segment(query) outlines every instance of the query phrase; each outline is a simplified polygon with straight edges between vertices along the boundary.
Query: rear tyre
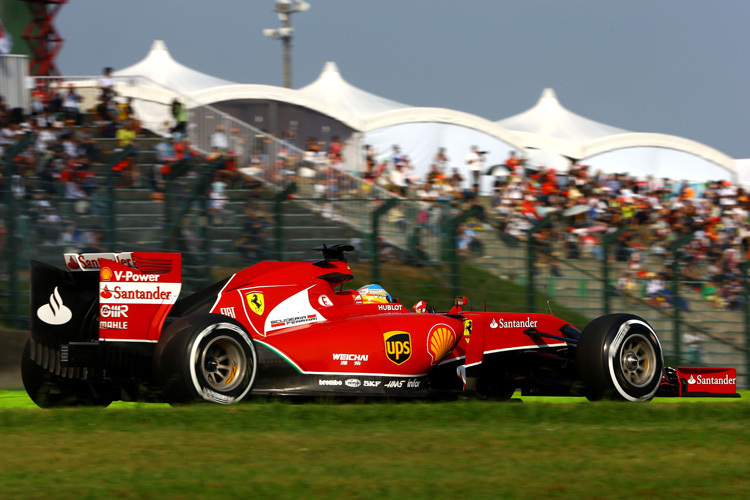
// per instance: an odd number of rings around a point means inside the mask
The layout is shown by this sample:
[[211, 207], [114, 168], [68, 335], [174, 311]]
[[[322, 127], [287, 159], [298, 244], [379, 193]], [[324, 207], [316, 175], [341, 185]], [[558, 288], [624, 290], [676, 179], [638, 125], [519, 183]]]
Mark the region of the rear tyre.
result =
[[41, 408], [51, 408], [69, 406], [108, 406], [113, 400], [104, 387], [95, 388], [88, 382], [59, 376], [43, 368], [31, 358], [31, 339], [26, 344], [22, 355], [21, 370], [23, 383], [27, 393], [34, 403]]
[[154, 373], [162, 391], [162, 396], [167, 402], [175, 404], [203, 401], [225, 404], [230, 404], [240, 401], [250, 393], [255, 379], [257, 359], [254, 345], [249, 335], [239, 322], [231, 318], [215, 314], [195, 314], [177, 320], [165, 330], [154, 352]]
[[608, 399], [634, 401], [649, 401], [657, 393], [661, 381], [663, 368], [663, 354], [658, 338], [652, 327], [640, 317], [630, 314], [611, 314], [597, 318], [583, 329], [576, 352], [576, 362], [579, 374], [585, 387], [585, 395], [590, 400]]

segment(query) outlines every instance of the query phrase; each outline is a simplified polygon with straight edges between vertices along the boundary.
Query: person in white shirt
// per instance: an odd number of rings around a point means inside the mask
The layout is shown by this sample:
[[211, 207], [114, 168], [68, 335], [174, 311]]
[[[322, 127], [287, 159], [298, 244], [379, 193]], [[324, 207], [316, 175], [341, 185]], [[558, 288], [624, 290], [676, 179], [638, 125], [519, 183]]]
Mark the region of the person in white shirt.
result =
[[113, 96], [114, 92], [114, 80], [112, 77], [112, 67], [107, 67], [103, 69], [103, 75], [99, 78], [98, 83], [99, 88], [102, 92], [102, 96], [108, 99]]
[[480, 151], [476, 145], [474, 145], [466, 158], [466, 162], [469, 166], [470, 171], [472, 176], [473, 186], [478, 186], [480, 182], [480, 177], [482, 173], [484, 165], [484, 152]]

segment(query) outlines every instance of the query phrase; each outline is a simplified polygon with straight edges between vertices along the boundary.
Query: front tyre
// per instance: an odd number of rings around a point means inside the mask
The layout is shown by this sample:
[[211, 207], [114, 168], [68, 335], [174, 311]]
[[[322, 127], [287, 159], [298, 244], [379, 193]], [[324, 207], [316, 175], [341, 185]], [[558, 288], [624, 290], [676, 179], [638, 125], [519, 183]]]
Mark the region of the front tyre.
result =
[[249, 335], [239, 322], [231, 318], [215, 314], [196, 314], [179, 319], [167, 327], [154, 352], [154, 371], [165, 400], [171, 403], [186, 403], [192, 401], [204, 401], [225, 404], [230, 404], [240, 401], [250, 393], [255, 379], [257, 361], [255, 347]]
[[633, 401], [649, 401], [657, 393], [661, 381], [663, 368], [663, 354], [658, 338], [652, 327], [640, 317], [630, 314], [611, 314], [597, 318], [584, 328], [579, 341], [576, 353], [576, 363], [589, 400], [611, 399]]

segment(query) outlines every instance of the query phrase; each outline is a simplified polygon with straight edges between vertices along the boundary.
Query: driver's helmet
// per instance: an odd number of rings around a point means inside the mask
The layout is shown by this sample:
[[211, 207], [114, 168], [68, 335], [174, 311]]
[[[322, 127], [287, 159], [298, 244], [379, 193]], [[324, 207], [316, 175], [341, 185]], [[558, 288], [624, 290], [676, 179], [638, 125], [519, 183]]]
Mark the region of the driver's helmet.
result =
[[392, 302], [392, 297], [379, 284], [368, 284], [358, 289], [358, 293], [362, 298], [363, 304], [387, 304]]

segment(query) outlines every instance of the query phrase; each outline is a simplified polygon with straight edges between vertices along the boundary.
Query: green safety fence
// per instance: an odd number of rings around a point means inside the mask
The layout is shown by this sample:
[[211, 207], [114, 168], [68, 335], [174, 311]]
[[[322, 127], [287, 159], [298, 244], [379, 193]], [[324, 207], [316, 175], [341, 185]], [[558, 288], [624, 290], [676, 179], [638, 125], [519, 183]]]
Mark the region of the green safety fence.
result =
[[[500, 218], [481, 199], [470, 202], [383, 198], [375, 191], [315, 195], [313, 189], [290, 182], [281, 187], [239, 176], [220, 161], [187, 160], [177, 164], [164, 176], [162, 189], [156, 192], [151, 184], [123, 187], [114, 166], [132, 155], [132, 151], [113, 152], [96, 171], [97, 187], [88, 198], [74, 199], [44, 191], [42, 180], [14, 165], [11, 153], [3, 160], [1, 220], [4, 228], [0, 260], [0, 320], [6, 327], [25, 328], [29, 322], [28, 263], [32, 258], [62, 267], [62, 254], [68, 251], [177, 251], [183, 253], [183, 293], [194, 292], [244, 267], [263, 260], [298, 260], [318, 257], [311, 249], [321, 244], [352, 243], [357, 248], [349, 258], [356, 273], [352, 287], [375, 281], [394, 291], [406, 306], [423, 299], [446, 311], [456, 295], [469, 297], [469, 309], [484, 310], [555, 313], [581, 327], [597, 316], [613, 312], [628, 312], [644, 317], [659, 331], [668, 365], [691, 364], [737, 367], [742, 387], [747, 387], [750, 330], [747, 267], [731, 304], [712, 289], [708, 279], [692, 280], [684, 277], [682, 255], [690, 241], [690, 235], [675, 237], [661, 252], [644, 256], [639, 274], [622, 255], [617, 233], [598, 237], [598, 248], [570, 250], [562, 221], [549, 218], [513, 232], [504, 227]], [[652, 272], [666, 272], [663, 295], [648, 297], [645, 292]], [[621, 286], [629, 272], [633, 281]]]

